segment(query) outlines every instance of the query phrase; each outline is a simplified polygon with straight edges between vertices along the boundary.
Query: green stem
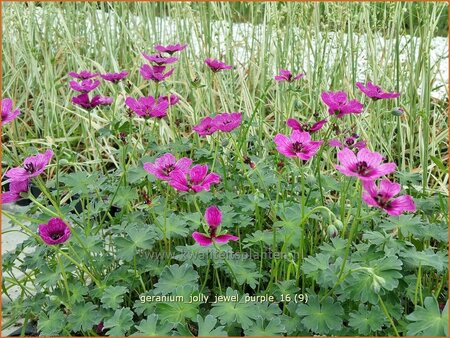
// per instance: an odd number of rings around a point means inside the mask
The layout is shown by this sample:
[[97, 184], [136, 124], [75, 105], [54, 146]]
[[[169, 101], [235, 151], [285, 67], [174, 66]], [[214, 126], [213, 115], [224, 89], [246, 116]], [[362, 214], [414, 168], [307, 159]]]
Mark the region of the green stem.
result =
[[322, 297], [322, 301], [324, 299], [337, 287], [338, 283], [340, 284], [342, 282], [341, 279], [344, 273], [345, 268], [350, 250], [351, 245], [353, 236], [356, 232], [358, 226], [358, 222], [360, 217], [361, 206], [362, 202], [361, 193], [362, 195], [362, 189], [360, 181], [357, 181], [357, 189], [359, 197], [358, 199], [358, 203], [357, 212], [354, 218], [352, 223], [348, 240], [344, 255], [343, 260], [336, 284], [335, 284], [331, 290], [326, 293], [324, 297]]
[[400, 336], [395, 325], [393, 320], [391, 316], [390, 316], [388, 311], [380, 295], [378, 295], [378, 297], [380, 304], [382, 308], [394, 331], [396, 335], [396, 336]]
[[63, 279], [63, 283], [65, 287], [67, 295], [69, 307], [70, 310], [72, 304], [71, 299], [69, 288], [67, 280], [67, 277], [64, 266], [62, 263], [60, 255], [56, 255], [58, 262], [61, 268], [61, 272]]

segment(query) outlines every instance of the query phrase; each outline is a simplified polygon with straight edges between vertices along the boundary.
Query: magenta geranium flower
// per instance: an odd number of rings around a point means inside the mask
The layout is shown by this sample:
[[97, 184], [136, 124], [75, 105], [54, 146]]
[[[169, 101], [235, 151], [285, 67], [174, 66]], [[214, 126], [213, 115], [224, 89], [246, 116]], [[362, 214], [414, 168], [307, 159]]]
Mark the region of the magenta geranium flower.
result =
[[363, 201], [370, 206], [381, 208], [391, 216], [398, 216], [407, 211], [414, 212], [416, 211], [416, 207], [414, 203], [413, 198], [409, 195], [405, 195], [394, 198], [399, 192], [401, 188], [400, 184], [392, 182], [387, 179], [382, 179], [378, 188], [374, 181], [363, 181], [364, 191], [362, 197]]
[[232, 69], [232, 66], [218, 60], [210, 58], [206, 58], [208, 59], [205, 59], [205, 63], [213, 72], [217, 72], [223, 70], [228, 70]]
[[217, 126], [214, 119], [208, 116], [208, 117], [203, 118], [200, 123], [192, 128], [195, 131], [202, 137], [213, 134], [214, 132], [218, 130]]
[[158, 103], [160, 103], [164, 101], [167, 101], [170, 106], [175, 105], [179, 102], [180, 99], [177, 95], [173, 94], [169, 95], [171, 96], [160, 96], [158, 99]]
[[214, 117], [213, 122], [218, 130], [225, 132], [230, 132], [236, 128], [241, 124], [242, 116], [242, 114], [238, 112], [234, 112], [232, 113], [223, 113], [218, 115]]
[[10, 178], [11, 182], [16, 181], [25, 181], [33, 177], [37, 176], [43, 172], [50, 161], [54, 154], [52, 150], [48, 149], [44, 154], [39, 154], [32, 156], [26, 158], [23, 164], [23, 167], [19, 167], [13, 168], [7, 171], [5, 175], [6, 177]]
[[101, 78], [105, 80], [110, 82], [117, 83], [127, 77], [129, 73], [125, 70], [118, 73], [110, 73], [100, 74]]
[[38, 227], [38, 231], [40, 236], [46, 244], [51, 245], [55, 245], [63, 243], [68, 240], [71, 234], [70, 228], [68, 226], [62, 219], [58, 218], [51, 218], [47, 224], [40, 224]]
[[396, 163], [389, 163], [381, 164], [383, 160], [383, 156], [376, 152], [372, 152], [366, 148], [360, 149], [356, 156], [353, 151], [348, 148], [346, 148], [338, 152], [337, 157], [341, 164], [342, 165], [336, 165], [336, 169], [347, 176], [354, 176], [359, 178], [364, 181], [370, 181], [391, 173], [396, 169]]
[[218, 184], [220, 181], [220, 176], [214, 172], [207, 174], [208, 170], [208, 165], [195, 165], [186, 173], [179, 171], [172, 171], [170, 174], [170, 179], [169, 184], [176, 189], [182, 191], [192, 191], [196, 192], [205, 191], [209, 191], [212, 184]]
[[187, 46], [186, 44], [175, 44], [173, 45], [166, 45], [168, 46], [156, 45], [155, 44], [154, 49], [161, 53], [167, 53], [171, 55], [176, 52], [184, 50]]
[[69, 82], [69, 86], [74, 90], [83, 93], [87, 93], [95, 89], [100, 85], [100, 81], [98, 80], [87, 79], [80, 82], [80, 83], [76, 81], [71, 81]]
[[222, 214], [220, 210], [217, 206], [214, 205], [207, 208], [204, 216], [208, 225], [209, 229], [209, 234], [207, 235], [198, 232], [194, 232], [192, 235], [193, 239], [201, 246], [209, 246], [213, 244], [213, 242], [220, 243], [227, 243], [231, 240], [236, 242], [239, 238], [236, 236], [228, 234], [220, 234], [220, 231], [218, 231], [218, 228], [221, 223], [222, 219]]
[[175, 171], [179, 171], [183, 174], [189, 173], [189, 169], [193, 161], [189, 158], [184, 157], [177, 161], [176, 157], [170, 153], [167, 153], [162, 156], [156, 159], [155, 163], [145, 162], [143, 168], [148, 172], [156, 177], [161, 180], [169, 181], [171, 179], [170, 174]]
[[89, 79], [96, 77], [100, 74], [96, 73], [91, 73], [91, 72], [87, 70], [83, 70], [78, 73], [74, 72], [69, 72], [68, 75], [73, 78], [82, 79], [82, 80]]
[[161, 100], [159, 103], [152, 95], [147, 97], [141, 97], [137, 100], [131, 97], [126, 97], [125, 104], [140, 117], [154, 117], [161, 118], [167, 116], [167, 109], [170, 103], [166, 100]]
[[2, 105], [1, 110], [1, 124], [3, 125], [10, 122], [15, 119], [19, 114], [20, 116], [20, 111], [19, 109], [13, 110], [12, 100], [9, 98], [4, 98], [6, 99], [2, 99], [1, 104]]
[[114, 100], [110, 97], [103, 97], [99, 95], [95, 95], [92, 99], [90, 99], [88, 93], [84, 93], [79, 95], [72, 98], [73, 103], [82, 107], [89, 110], [101, 105], [111, 105], [113, 101]]
[[221, 224], [222, 220], [222, 214], [220, 210], [217, 206], [214, 205], [207, 208], [204, 216], [206, 221], [210, 228], [216, 228]]
[[282, 69], [279, 71], [279, 75], [276, 75], [274, 78], [275, 80], [280, 82], [282, 81], [286, 81], [290, 82], [301, 79], [305, 75], [302, 73], [300, 73], [295, 76], [293, 76], [292, 72], [288, 70]]
[[382, 99], [389, 99], [396, 98], [400, 96], [400, 93], [394, 92], [386, 92], [381, 89], [382, 88], [370, 82], [369, 81], [365, 87], [361, 82], [357, 82], [356, 85], [366, 96], [375, 100]]
[[2, 193], [1, 202], [4, 204], [6, 204], [14, 202], [20, 199], [21, 198], [20, 194], [23, 192], [27, 192], [29, 188], [29, 179], [26, 179], [22, 181], [11, 181], [9, 185], [9, 191]]
[[174, 68], [166, 72], [164, 72], [166, 67], [164, 66], [151, 66], [147, 64], [143, 64], [140, 69], [140, 73], [145, 80], [151, 80], [157, 82], [163, 81], [163, 80], [167, 78], [174, 72]]
[[353, 150], [356, 149], [360, 150], [361, 149], [366, 147], [366, 142], [362, 140], [357, 140], [361, 137], [358, 136], [360, 135], [352, 134], [352, 136], [346, 137], [343, 142], [337, 139], [333, 139], [329, 141], [329, 145], [333, 147], [337, 147], [341, 149], [348, 148]]
[[147, 54], [143, 53], [142, 55], [149, 61], [154, 63], [160, 66], [174, 63], [174, 62], [178, 61], [178, 58], [176, 57], [164, 57], [159, 54]]
[[363, 106], [359, 101], [355, 99], [349, 101], [346, 93], [342, 91], [336, 92], [324, 92], [320, 95], [322, 100], [328, 107], [328, 111], [330, 115], [335, 115], [339, 118], [342, 118], [345, 114], [349, 114], [353, 113], [358, 114], [362, 112]]
[[293, 118], [289, 118], [286, 123], [287, 125], [288, 126], [294, 130], [297, 130], [303, 132], [308, 132], [312, 133], [317, 131], [319, 130], [326, 124], [327, 120], [325, 119], [317, 122], [313, 124], [305, 123], [302, 124], [297, 120]]
[[318, 149], [323, 142], [324, 141], [311, 141], [311, 135], [307, 132], [301, 132], [295, 129], [292, 133], [290, 138], [285, 135], [281, 134], [277, 134], [274, 139], [277, 146], [277, 150], [282, 154], [288, 157], [298, 157], [303, 160], [308, 160], [315, 155]]

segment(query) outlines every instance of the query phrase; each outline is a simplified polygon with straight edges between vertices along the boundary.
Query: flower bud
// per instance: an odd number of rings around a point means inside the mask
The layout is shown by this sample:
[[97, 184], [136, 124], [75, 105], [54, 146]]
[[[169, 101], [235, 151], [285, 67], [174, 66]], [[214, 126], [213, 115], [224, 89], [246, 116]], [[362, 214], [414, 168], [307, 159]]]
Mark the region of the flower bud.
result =
[[342, 230], [343, 228], [343, 224], [339, 219], [335, 219], [334, 223], [335, 227], [339, 230]]
[[405, 113], [404, 109], [400, 108], [401, 107], [397, 107], [395, 108], [391, 111], [392, 116], [393, 115], [396, 116], [400, 116], [404, 114]]
[[330, 224], [327, 228], [327, 233], [330, 238], [332, 238], [336, 237], [339, 233], [337, 228], [332, 224]]

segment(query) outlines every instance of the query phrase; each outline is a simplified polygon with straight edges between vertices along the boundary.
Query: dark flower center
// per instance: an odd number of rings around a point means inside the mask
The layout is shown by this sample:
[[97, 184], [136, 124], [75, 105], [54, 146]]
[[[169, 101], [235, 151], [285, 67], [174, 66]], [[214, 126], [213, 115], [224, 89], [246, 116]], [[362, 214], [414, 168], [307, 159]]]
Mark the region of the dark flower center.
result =
[[36, 170], [36, 168], [33, 163], [29, 163], [25, 165], [24, 164], [24, 168], [28, 173], [33, 174]]
[[170, 165], [166, 165], [163, 169], [163, 171], [167, 176], [175, 169], [175, 165], [173, 164], [168, 164]]
[[212, 238], [216, 237], [216, 228], [214, 227], [210, 227], [209, 229], [210, 237]]
[[391, 203], [390, 199], [383, 196], [382, 194], [378, 193], [374, 198], [377, 203], [381, 208], [385, 209], [390, 207]]
[[296, 153], [301, 153], [304, 148], [303, 144], [300, 142], [296, 142], [292, 144], [292, 150]]
[[371, 169], [366, 162], [367, 161], [360, 161], [362, 162], [358, 162], [356, 166], [356, 172], [360, 175], [365, 176], [369, 174], [371, 170]]
[[349, 147], [354, 145], [355, 141], [355, 139], [353, 138], [347, 138], [345, 142]]
[[225, 120], [221, 123], [224, 125], [227, 125], [232, 123], [232, 120]]
[[64, 232], [65, 231], [58, 231], [51, 233], [50, 236], [53, 240], [57, 240], [61, 238], [62, 236], [63, 238]]

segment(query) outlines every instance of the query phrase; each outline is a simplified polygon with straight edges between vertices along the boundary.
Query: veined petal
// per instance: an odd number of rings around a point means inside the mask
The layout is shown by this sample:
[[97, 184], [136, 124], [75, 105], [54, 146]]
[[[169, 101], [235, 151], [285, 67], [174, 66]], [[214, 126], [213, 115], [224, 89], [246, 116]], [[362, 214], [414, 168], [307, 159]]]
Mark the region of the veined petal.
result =
[[194, 232], [192, 235], [193, 238], [196, 242], [197, 243], [202, 246], [209, 246], [213, 243], [211, 238], [210, 238], [204, 234], [198, 232]]
[[221, 235], [216, 237], [215, 236], [213, 240], [218, 243], [226, 243], [231, 240], [234, 241], [240, 240], [239, 239], [239, 237], [233, 235], [227, 234], [223, 234], [225, 235]]

